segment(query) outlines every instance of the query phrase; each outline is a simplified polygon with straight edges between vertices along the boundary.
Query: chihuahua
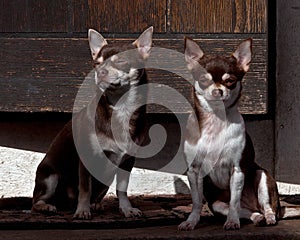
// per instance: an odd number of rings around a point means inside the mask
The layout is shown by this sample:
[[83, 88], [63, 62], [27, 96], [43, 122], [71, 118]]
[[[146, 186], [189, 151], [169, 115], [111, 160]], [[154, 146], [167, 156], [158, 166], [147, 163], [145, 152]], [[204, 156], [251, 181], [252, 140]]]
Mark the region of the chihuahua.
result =
[[[32, 208], [33, 212], [56, 213], [57, 207], [72, 206], [77, 207], [73, 218], [82, 219], [91, 219], [91, 207], [96, 208], [106, 193], [116, 173], [117, 176], [117, 193], [120, 211], [127, 217], [141, 216], [141, 210], [133, 208], [127, 197], [127, 188], [130, 174], [123, 174], [131, 171], [135, 161], [132, 148], [131, 141], [138, 145], [142, 143], [144, 134], [146, 107], [140, 107], [139, 103], [145, 99], [147, 94], [134, 90], [139, 86], [147, 83], [147, 77], [146, 70], [142, 67], [149, 56], [152, 44], [153, 27], [150, 27], [141, 34], [138, 39], [131, 44], [122, 44], [118, 43], [110, 44], [97, 31], [90, 29], [88, 39], [94, 65], [95, 78], [98, 93], [88, 106], [83, 109], [73, 117], [73, 121], [68, 122], [58, 134], [50, 146], [45, 157], [39, 165], [36, 172], [35, 186], [33, 194], [33, 204]], [[87, 156], [96, 159], [102, 168], [92, 169], [85, 166], [88, 160], [82, 159]], [[106, 182], [98, 181], [98, 178], [91, 174], [90, 170], [95, 170], [98, 174], [105, 174]], [[118, 132], [118, 143], [114, 138], [111, 122], [113, 118]], [[83, 156], [79, 154], [77, 144], [82, 144], [87, 155]], [[109, 159], [115, 168], [109, 170], [105, 164], [104, 158]], [[131, 53], [128, 57], [127, 51]]]
[[250, 65], [252, 52], [252, 39], [248, 39], [240, 43], [231, 56], [218, 56], [206, 55], [195, 41], [189, 38], [185, 38], [185, 55], [187, 67], [193, 76], [195, 82], [194, 87], [195, 115], [190, 115], [187, 125], [187, 131], [184, 146], [185, 159], [188, 165], [188, 178], [190, 183], [193, 206], [188, 219], [179, 225], [179, 230], [193, 230], [199, 221], [204, 198], [213, 213], [224, 215], [228, 217], [223, 228], [227, 230], [240, 228], [240, 217], [252, 220], [255, 225], [272, 225], [276, 224], [279, 211], [279, 197], [276, 182], [268, 172], [256, 164], [254, 149], [251, 139], [246, 132], [244, 121], [238, 109], [238, 101], [241, 95], [242, 85], [242, 80]]

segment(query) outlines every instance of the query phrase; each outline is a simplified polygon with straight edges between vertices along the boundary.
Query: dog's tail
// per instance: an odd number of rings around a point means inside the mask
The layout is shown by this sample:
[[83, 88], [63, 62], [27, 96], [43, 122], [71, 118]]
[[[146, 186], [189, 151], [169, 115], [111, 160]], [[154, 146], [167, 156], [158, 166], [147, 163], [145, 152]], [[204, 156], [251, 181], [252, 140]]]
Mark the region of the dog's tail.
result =
[[283, 199], [282, 198], [280, 212], [279, 214], [281, 219], [292, 218], [300, 218], [300, 195], [292, 195], [294, 196], [289, 196]]

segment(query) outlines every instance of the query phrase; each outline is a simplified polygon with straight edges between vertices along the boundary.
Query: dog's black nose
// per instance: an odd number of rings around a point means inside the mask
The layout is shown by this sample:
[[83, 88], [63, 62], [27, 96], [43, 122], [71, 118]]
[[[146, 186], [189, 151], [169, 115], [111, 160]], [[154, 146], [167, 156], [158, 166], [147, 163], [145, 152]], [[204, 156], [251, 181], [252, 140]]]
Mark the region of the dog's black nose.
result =
[[223, 95], [223, 90], [219, 89], [214, 89], [212, 92], [212, 96], [217, 97], [222, 97]]
[[101, 69], [101, 71], [100, 69], [98, 73], [100, 77], [104, 77], [108, 75], [108, 70], [104, 69]]

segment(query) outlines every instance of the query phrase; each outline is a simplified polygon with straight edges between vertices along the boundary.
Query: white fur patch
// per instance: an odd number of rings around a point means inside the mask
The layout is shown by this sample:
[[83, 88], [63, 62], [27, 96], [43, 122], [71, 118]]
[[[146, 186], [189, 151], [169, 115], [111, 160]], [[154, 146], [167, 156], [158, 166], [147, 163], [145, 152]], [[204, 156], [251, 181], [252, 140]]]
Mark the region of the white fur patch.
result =
[[200, 86], [197, 80], [195, 83], [195, 91], [200, 94], [203, 94], [204, 92], [204, 91]]
[[110, 59], [113, 63], [115, 61], [118, 60], [119, 57], [117, 55], [113, 55]]
[[223, 82], [224, 81], [230, 78], [230, 75], [227, 73], [225, 73], [222, 77]]
[[265, 173], [263, 172], [262, 171], [260, 182], [258, 188], [258, 193], [260, 197], [259, 200], [260, 203], [262, 204], [266, 202], [269, 202], [269, 198], [267, 182], [267, 178]]
[[258, 201], [261, 206], [262, 206], [263, 210], [267, 225], [272, 225], [276, 223], [276, 218], [275, 213], [274, 213], [270, 204], [269, 190], [268, 188], [267, 181], [267, 177], [265, 173], [266, 172], [262, 172], [260, 182], [258, 188]]
[[193, 160], [188, 155], [195, 156], [195, 151], [197, 151], [197, 156], [194, 162], [197, 166], [201, 166], [203, 173], [209, 174], [215, 184], [222, 189], [229, 189], [230, 177], [232, 166], [238, 166], [241, 159], [242, 152], [245, 144], [244, 130], [245, 131], [244, 123], [241, 116], [237, 111], [228, 115], [224, 112], [226, 115], [224, 120], [215, 115], [212, 109], [203, 96], [197, 94], [197, 97], [203, 110], [207, 112], [203, 119], [201, 132], [201, 136], [195, 147], [185, 142], [184, 149], [189, 166]]
[[209, 86], [206, 91], [207, 91], [207, 99], [210, 100], [214, 100], [213, 93], [213, 91], [217, 89], [222, 90], [223, 94], [219, 99], [220, 100], [227, 100], [230, 96], [230, 91], [223, 85], [219, 85], [213, 84]]
[[209, 80], [210, 81], [214, 80], [213, 79], [212, 75], [210, 73], [206, 73], [205, 76], [205, 78]]
[[48, 190], [46, 192], [45, 195], [41, 198], [46, 199], [47, 199], [51, 197], [55, 192], [58, 182], [58, 176], [57, 174], [53, 174], [48, 177], [49, 178], [44, 179], [44, 182], [47, 187], [46, 189]]
[[104, 59], [102, 55], [101, 57], [97, 59], [97, 62], [101, 64], [104, 62]]

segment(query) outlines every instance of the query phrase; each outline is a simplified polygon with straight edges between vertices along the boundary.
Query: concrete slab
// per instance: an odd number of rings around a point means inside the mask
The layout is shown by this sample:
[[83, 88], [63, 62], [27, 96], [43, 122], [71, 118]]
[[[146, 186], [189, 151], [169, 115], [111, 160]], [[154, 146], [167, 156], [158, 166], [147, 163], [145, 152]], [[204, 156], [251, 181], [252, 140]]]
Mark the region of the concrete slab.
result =
[[[42, 153], [10, 148], [0, 146], [0, 197], [32, 197], [34, 186], [35, 172], [38, 165], [46, 154]], [[159, 194], [187, 194], [190, 192], [187, 177], [182, 175], [167, 173], [144, 169], [134, 168], [131, 174], [131, 179], [129, 183], [128, 194], [131, 195], [139, 195], [144, 194], [148, 195]], [[282, 182], [278, 182], [279, 193], [283, 195], [298, 194], [300, 191], [300, 184], [287, 184]], [[111, 195], [115, 195], [116, 191], [115, 186], [117, 185], [113, 182], [108, 192]]]

